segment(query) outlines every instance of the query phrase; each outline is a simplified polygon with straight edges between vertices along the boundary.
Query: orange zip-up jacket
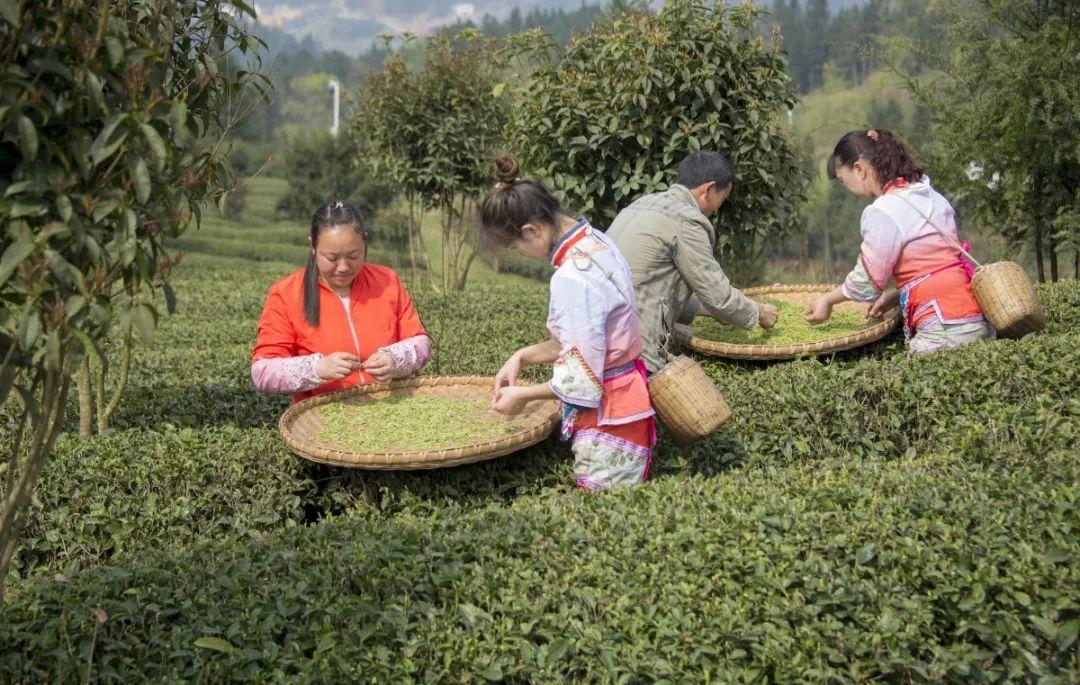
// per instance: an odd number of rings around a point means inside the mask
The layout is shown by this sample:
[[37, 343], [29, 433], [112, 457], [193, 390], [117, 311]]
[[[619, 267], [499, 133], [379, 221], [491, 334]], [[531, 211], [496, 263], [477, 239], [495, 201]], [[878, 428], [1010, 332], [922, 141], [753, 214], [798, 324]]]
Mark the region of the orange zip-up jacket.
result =
[[[300, 269], [275, 283], [270, 287], [258, 325], [257, 341], [252, 354], [253, 359], [293, 357], [321, 353], [345, 352], [355, 354], [363, 361], [381, 348], [411, 337], [426, 334], [411, 298], [397, 274], [388, 267], [366, 262], [351, 284], [348, 313], [337, 294], [320, 281], [320, 324], [316, 328], [307, 323], [303, 311], [303, 283], [304, 269]], [[340, 380], [329, 381], [310, 391], [293, 395], [294, 402], [310, 396], [334, 391], [375, 380], [365, 371], [359, 370]]]

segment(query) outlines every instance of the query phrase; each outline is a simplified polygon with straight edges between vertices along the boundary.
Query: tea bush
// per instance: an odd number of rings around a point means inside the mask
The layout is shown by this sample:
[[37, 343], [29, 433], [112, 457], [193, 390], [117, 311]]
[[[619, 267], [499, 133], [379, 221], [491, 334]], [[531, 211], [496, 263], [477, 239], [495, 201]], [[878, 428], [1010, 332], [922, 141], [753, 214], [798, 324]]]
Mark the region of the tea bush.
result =
[[[250, 386], [249, 356], [266, 287], [295, 266], [287, 261], [252, 261], [194, 251], [176, 271], [177, 315], [163, 320], [153, 344], [141, 351], [112, 431], [88, 440], [65, 434], [44, 474], [0, 621], [0, 681], [477, 681], [834, 681], [1073, 682], [1079, 677], [1080, 493], [1080, 283], [1039, 286], [1049, 315], [1047, 331], [1018, 341], [991, 341], [921, 358], [907, 358], [899, 336], [845, 354], [778, 364], [702, 359], [734, 410], [734, 418], [713, 436], [686, 449], [663, 438], [655, 457], [652, 483], [593, 496], [574, 491], [569, 449], [554, 439], [501, 459], [426, 473], [366, 473], [312, 465], [287, 454], [275, 424], [288, 399], [257, 394]], [[492, 285], [447, 297], [415, 290], [416, 303], [437, 344], [429, 373], [491, 374], [514, 348], [543, 339], [547, 289], [541, 285]]]
[[45, 473], [26, 530], [28, 544], [18, 559], [20, 567], [71, 574], [88, 565], [150, 548], [165, 549], [181, 548], [203, 537], [264, 536], [269, 532], [304, 522], [304, 509], [316, 487], [300, 464], [271, 432], [223, 426], [198, 430], [166, 426], [161, 430], [126, 429], [87, 439], [68, 434], [58, 443], [56, 456]]
[[0, 667], [11, 680], [82, 679], [89, 669], [101, 680], [374, 681], [640, 681], [676, 680], [861, 681], [870, 679], [969, 682], [1025, 679], [1065, 683], [1077, 676], [1078, 581], [1075, 452], [1058, 447], [1035, 455], [1012, 449], [972, 465], [964, 456], [939, 453], [898, 461], [828, 459], [787, 469], [746, 469], [721, 477], [659, 478], [653, 485], [595, 496], [551, 490], [469, 511], [450, 501], [433, 511], [373, 521], [340, 519], [240, 543], [202, 540], [182, 554], [161, 553], [23, 589], [6, 610], [0, 637], [8, 647]]

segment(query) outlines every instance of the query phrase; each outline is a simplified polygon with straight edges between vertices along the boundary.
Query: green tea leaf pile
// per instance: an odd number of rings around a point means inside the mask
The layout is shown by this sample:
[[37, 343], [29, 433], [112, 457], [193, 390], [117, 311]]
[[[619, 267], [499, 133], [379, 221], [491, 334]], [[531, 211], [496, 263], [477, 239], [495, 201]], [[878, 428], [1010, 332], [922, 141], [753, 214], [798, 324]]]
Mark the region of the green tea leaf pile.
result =
[[766, 300], [778, 307], [779, 313], [777, 324], [771, 329], [755, 328], [747, 330], [737, 326], [723, 324], [708, 316], [698, 316], [691, 327], [694, 336], [723, 343], [753, 345], [788, 345], [808, 343], [852, 334], [879, 323], [881, 319], [866, 319], [863, 312], [835, 307], [828, 321], [813, 326], [800, 316], [806, 307], [791, 302], [778, 300]]
[[498, 439], [519, 430], [520, 422], [504, 418], [492, 412], [488, 400], [439, 396], [403, 396], [399, 395], [362, 403], [335, 403], [324, 406], [320, 411], [325, 424], [319, 432], [320, 440], [359, 452], [412, 451], [455, 447], [485, 439]]

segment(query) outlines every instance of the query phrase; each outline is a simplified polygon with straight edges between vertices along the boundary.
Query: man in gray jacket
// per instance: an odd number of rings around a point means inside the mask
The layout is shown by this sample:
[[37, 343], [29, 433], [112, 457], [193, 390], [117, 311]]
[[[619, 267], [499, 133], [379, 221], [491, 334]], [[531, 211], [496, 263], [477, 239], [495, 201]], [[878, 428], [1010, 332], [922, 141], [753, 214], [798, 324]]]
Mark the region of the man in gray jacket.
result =
[[606, 232], [614, 241], [629, 265], [635, 290], [643, 348], [643, 360], [650, 373], [660, 371], [672, 357], [668, 345], [675, 322], [688, 323], [698, 314], [710, 315], [721, 321], [750, 329], [757, 325], [772, 327], [779, 314], [773, 305], [755, 303], [731, 285], [714, 255], [716, 231], [708, 217], [716, 213], [731, 193], [734, 174], [726, 158], [716, 152], [700, 151], [691, 154], [680, 163], [675, 184], [665, 191], [642, 197], [621, 211]]

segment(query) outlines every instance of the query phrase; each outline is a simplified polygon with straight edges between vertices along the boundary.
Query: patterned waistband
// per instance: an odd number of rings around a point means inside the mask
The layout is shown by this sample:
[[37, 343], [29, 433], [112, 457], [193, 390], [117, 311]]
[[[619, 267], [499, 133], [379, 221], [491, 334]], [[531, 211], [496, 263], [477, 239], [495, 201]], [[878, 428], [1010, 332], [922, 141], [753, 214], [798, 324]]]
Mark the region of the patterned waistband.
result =
[[964, 268], [964, 262], [959, 260], [926, 273], [911, 280], [904, 284], [900, 288], [900, 293], [905, 294], [909, 292], [915, 287], [932, 277], [938, 274], [953, 268]]
[[603, 375], [604, 380], [609, 380], [633, 371], [637, 369], [638, 359], [619, 366], [610, 368], [604, 370]]

